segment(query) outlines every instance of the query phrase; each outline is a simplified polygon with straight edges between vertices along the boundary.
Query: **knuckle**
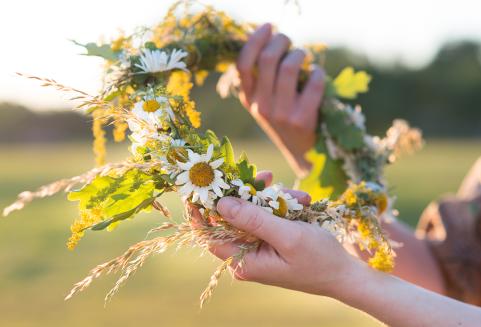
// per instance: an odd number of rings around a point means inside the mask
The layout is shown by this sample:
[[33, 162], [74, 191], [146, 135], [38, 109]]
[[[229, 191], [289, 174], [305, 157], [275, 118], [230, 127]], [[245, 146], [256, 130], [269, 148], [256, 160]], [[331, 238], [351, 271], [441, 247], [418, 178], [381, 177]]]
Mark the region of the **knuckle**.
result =
[[276, 58], [276, 54], [273, 52], [269, 50], [265, 50], [260, 54], [259, 59], [259, 61], [261, 65], [268, 65], [274, 63]]
[[301, 49], [295, 49], [291, 51], [288, 56], [292, 61], [296, 63], [296, 67], [300, 67], [302, 64], [306, 55], [305, 51]]
[[284, 61], [281, 65], [280, 70], [280, 74], [285, 75], [291, 76], [296, 74], [299, 67], [295, 62], [288, 61]]
[[250, 67], [246, 64], [243, 62], [239, 62], [236, 64], [236, 68], [240, 74], [245, 74], [249, 73], [250, 69]]
[[294, 117], [290, 120], [290, 124], [293, 129], [301, 130], [305, 130], [306, 126], [305, 117], [304, 115], [296, 115], [298, 116]]
[[251, 206], [240, 209], [245, 211], [241, 213], [246, 217], [246, 229], [250, 232], [254, 233], [259, 230], [262, 229], [263, 225], [263, 220], [261, 216], [260, 215], [260, 211]]
[[260, 43], [262, 39], [262, 35], [259, 30], [250, 35], [248, 39], [249, 44], [256, 44]]

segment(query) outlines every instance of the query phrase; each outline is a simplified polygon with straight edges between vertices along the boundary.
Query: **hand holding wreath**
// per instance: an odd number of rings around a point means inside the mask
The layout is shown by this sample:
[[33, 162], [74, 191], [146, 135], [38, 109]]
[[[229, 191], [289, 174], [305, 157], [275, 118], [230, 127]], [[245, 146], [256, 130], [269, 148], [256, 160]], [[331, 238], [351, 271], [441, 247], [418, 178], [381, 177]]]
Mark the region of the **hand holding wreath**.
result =
[[[300, 72], [306, 57], [305, 51], [298, 49], [292, 51], [285, 55], [291, 42], [284, 34], [272, 34], [272, 28], [270, 24], [264, 24], [251, 35], [241, 51], [237, 63], [240, 80], [240, 86], [239, 99], [266, 133], [282, 152], [299, 178], [308, 174], [311, 165], [305, 158], [305, 153], [313, 147], [316, 139], [316, 129], [318, 125], [319, 107], [323, 98], [325, 77], [322, 69], [314, 64], [309, 79], [300, 94], [296, 91]], [[253, 72], [258, 64], [257, 75]]]

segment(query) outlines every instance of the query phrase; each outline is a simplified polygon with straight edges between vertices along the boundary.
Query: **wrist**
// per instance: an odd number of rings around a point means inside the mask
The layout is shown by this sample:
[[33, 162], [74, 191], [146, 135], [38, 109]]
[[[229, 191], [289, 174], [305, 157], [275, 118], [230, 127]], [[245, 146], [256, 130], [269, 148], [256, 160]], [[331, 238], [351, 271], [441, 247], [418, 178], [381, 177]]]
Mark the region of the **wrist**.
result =
[[349, 258], [344, 269], [336, 274], [337, 276], [336, 280], [327, 287], [323, 295], [333, 298], [347, 304], [352, 304], [358, 297], [362, 297], [366, 289], [370, 287], [376, 281], [376, 271], [375, 271], [365, 263], [357, 258], [349, 255]]

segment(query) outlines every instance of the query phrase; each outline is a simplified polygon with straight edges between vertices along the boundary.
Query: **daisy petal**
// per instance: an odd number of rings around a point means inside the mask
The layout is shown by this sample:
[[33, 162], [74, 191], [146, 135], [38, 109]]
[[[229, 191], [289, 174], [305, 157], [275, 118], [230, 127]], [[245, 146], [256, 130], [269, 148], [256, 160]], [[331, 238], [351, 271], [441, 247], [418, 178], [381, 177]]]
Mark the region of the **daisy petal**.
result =
[[182, 185], [188, 182], [189, 180], [189, 171], [184, 171], [184, 172], [178, 175], [176, 179], [176, 185]]
[[224, 160], [224, 158], [219, 158], [221, 159], [218, 159], [210, 163], [210, 166], [214, 169], [218, 168], [219, 167], [223, 164]]
[[212, 144], [210, 144], [207, 150], [207, 152], [204, 156], [204, 160], [207, 162], [211, 160], [213, 152], [214, 145]]
[[179, 191], [182, 195], [187, 196], [188, 196], [192, 193], [194, 188], [192, 184], [189, 182], [182, 186]]
[[191, 169], [193, 165], [193, 163], [189, 162], [184, 163], [182, 162], [177, 161], [177, 164], [182, 170], [186, 170], [187, 171]]
[[199, 188], [198, 193], [201, 201], [203, 202], [207, 202], [208, 200], [208, 190], [205, 188]]
[[218, 197], [222, 197], [223, 195], [223, 193], [219, 187], [219, 186], [214, 184], [213, 186], [213, 190]]
[[199, 193], [194, 191], [192, 195], [192, 202], [196, 202], [199, 198]]
[[244, 185], [242, 181], [240, 179], [236, 179], [236, 180], [231, 181], [231, 185], [232, 184], [235, 186], [242, 187]]

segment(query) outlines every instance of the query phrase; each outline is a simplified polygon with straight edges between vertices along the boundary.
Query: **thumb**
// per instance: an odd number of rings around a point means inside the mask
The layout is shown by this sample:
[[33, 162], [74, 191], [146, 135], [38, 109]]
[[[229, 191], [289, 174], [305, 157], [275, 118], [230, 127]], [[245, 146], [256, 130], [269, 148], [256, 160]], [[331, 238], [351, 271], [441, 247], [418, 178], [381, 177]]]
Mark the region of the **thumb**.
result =
[[262, 208], [251, 203], [238, 198], [230, 197], [225, 197], [220, 199], [217, 205], [217, 210], [225, 220], [235, 227], [251, 234], [265, 241], [277, 249], [282, 249], [294, 232], [299, 229], [298, 225], [292, 222], [273, 215]]

